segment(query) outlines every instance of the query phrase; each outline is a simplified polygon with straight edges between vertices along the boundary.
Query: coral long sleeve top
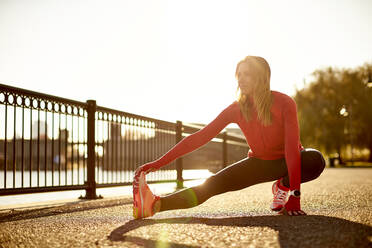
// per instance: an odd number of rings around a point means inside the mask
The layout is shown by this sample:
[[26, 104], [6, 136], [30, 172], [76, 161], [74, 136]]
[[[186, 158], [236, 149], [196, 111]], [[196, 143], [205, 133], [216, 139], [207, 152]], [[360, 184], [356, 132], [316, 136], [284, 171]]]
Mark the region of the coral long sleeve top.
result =
[[235, 123], [239, 126], [243, 133], [250, 148], [248, 153], [248, 157], [253, 157], [265, 160], [273, 160], [285, 158], [288, 170], [290, 182], [290, 189], [300, 189], [301, 177], [301, 162], [300, 151], [304, 149], [300, 142], [296, 102], [290, 97], [282, 93], [276, 91], [272, 91], [273, 101], [271, 108], [272, 120], [272, 124], [268, 126], [263, 126], [257, 118], [257, 111], [253, 108], [251, 120], [247, 122], [240, 111], [239, 103], [235, 101], [221, 112], [213, 121], [197, 132], [183, 139], [164, 155], [157, 160], [151, 163], [151, 168], [159, 168], [171, 162], [177, 158], [197, 149], [207, 143], [223, 130], [228, 124]]

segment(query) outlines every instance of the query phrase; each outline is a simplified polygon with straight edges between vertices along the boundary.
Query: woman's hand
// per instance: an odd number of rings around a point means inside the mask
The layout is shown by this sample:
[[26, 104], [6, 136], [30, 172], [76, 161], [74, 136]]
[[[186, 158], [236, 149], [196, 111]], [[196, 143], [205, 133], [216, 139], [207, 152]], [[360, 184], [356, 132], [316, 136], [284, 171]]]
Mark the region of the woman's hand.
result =
[[145, 174], [145, 175], [151, 172], [156, 170], [157, 168], [153, 167], [155, 166], [155, 163], [153, 162], [149, 162], [137, 168], [134, 175], [133, 182], [133, 186], [137, 186], [139, 181], [139, 177], [142, 172], [146, 173]]
[[290, 196], [285, 206], [279, 213], [280, 214], [292, 216], [296, 216], [305, 215], [307, 214], [305, 212], [301, 210], [300, 203], [300, 198], [298, 197]]

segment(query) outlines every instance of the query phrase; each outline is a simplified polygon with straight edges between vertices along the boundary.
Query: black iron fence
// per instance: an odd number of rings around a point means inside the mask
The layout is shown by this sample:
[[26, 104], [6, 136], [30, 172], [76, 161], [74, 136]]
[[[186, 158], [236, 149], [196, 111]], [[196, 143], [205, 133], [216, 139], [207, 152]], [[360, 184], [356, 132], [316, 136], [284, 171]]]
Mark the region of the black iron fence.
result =
[[[128, 185], [132, 184], [133, 172], [137, 167], [149, 161], [155, 160], [171, 148], [185, 136], [200, 129], [184, 125], [180, 121], [176, 123], [168, 122], [98, 106], [94, 100], [81, 102], [22, 89], [0, 84], [0, 195], [53, 191], [85, 189], [87, 193], [86, 198], [96, 198], [96, 188]], [[225, 132], [220, 134], [204, 147], [184, 157], [180, 158], [159, 170], [148, 175], [148, 182], [177, 182], [180, 187], [184, 180], [182, 176], [183, 168], [201, 168], [216, 170], [243, 157], [247, 154], [247, 145], [243, 138], [229, 135]]]

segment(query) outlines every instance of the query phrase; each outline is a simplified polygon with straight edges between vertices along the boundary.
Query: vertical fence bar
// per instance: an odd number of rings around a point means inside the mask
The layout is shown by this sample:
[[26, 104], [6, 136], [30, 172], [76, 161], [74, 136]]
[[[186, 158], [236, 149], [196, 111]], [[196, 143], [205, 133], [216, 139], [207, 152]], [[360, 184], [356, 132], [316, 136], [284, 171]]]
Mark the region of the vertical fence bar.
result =
[[66, 105], [64, 109], [65, 115], [65, 123], [64, 140], [65, 155], [64, 153], [65, 160], [65, 164], [64, 162], [65, 168], [65, 185], [69, 184], [67, 182], [68, 175], [67, 177], [67, 173], [68, 157], [68, 135], [69, 137], [68, 128], [68, 124], [67, 111], [67, 107]]
[[83, 176], [84, 178], [83, 183], [86, 179], [86, 158], [85, 154], [87, 153], [87, 135], [86, 137], [87, 123], [86, 112], [87, 111], [83, 110], [83, 141], [84, 145], [83, 154]]
[[47, 186], [47, 145], [48, 141], [47, 124], [47, 103], [45, 103], [45, 128], [44, 132], [45, 131], [44, 139], [45, 145], [44, 143], [45, 148], [44, 157], [44, 166], [45, 166], [44, 170], [45, 184], [44, 186]]
[[150, 128], [150, 122], [147, 122], [145, 135], [146, 143], [146, 152], [147, 150], [145, 162], [146, 163], [150, 161], [151, 154], [150, 156], [150, 137], [151, 133]]
[[87, 140], [88, 146], [88, 162], [87, 179], [87, 183], [86, 194], [85, 198], [90, 199], [96, 199], [97, 197], [96, 192], [95, 169], [95, 119], [96, 105], [96, 101], [94, 100], [89, 100], [87, 101], [88, 123], [88, 142]]
[[103, 148], [102, 165], [102, 183], [107, 182], [107, 164], [108, 153], [107, 142], [105, 141], [106, 131], [106, 118], [104, 113], [102, 113], [102, 134], [102, 144]]
[[113, 155], [112, 162], [113, 166], [112, 171], [113, 175], [112, 180], [112, 182], [117, 182], [117, 173], [116, 175], [117, 169], [117, 165], [116, 161], [117, 155], [117, 147], [116, 143], [117, 139], [117, 129], [116, 122], [114, 117], [113, 115], [113, 120], [111, 126], [111, 135], [113, 136], [112, 141], [112, 157]]
[[110, 171], [111, 167], [110, 158], [112, 157], [112, 153], [110, 151], [110, 127], [109, 120], [109, 116], [107, 113], [107, 123], [106, 121], [107, 125], [107, 183], [111, 182], [110, 181]]
[[127, 137], [128, 133], [126, 117], [124, 115], [123, 118], [123, 126], [124, 130], [123, 137], [123, 161], [124, 179], [125, 183], [129, 177], [128, 174], [128, 166], [127, 159], [128, 155], [127, 148]]
[[110, 114], [111, 117], [108, 123], [109, 124], [109, 128], [108, 132], [109, 136], [109, 144], [111, 144], [111, 149], [109, 153], [110, 155], [111, 160], [110, 167], [111, 179], [110, 183], [113, 183], [114, 179], [114, 154], [114, 142], [115, 144], [114, 137], [114, 131], [115, 133], [114, 126], [113, 115]]
[[[159, 151], [160, 147], [159, 143], [160, 135], [159, 128], [159, 124], [157, 123], [155, 123], [155, 131], [154, 148], [154, 155], [155, 157], [159, 157], [160, 152]], [[157, 177], [160, 172], [159, 170], [155, 171], [156, 175], [155, 175], [157, 179]]]
[[108, 116], [111, 116], [111, 121], [108, 122], [109, 130], [108, 128], [109, 146], [110, 152], [109, 150], [110, 158], [110, 170], [109, 168], [110, 176], [110, 183], [113, 183], [114, 179], [113, 174], [114, 176], [114, 148], [113, 127], [113, 117], [111, 114]]
[[[152, 160], [155, 160], [156, 156], [157, 156], [156, 151], [156, 139], [157, 135], [156, 128], [156, 124], [154, 121], [153, 126], [153, 128], [154, 136], [151, 143], [152, 148], [151, 151], [152, 152], [151, 157]], [[155, 173], [157, 173], [156, 171]]]
[[118, 149], [117, 147], [118, 155], [118, 160], [119, 174], [120, 172], [119, 178], [119, 182], [123, 182], [123, 170], [122, 165], [123, 167], [122, 158], [122, 135], [121, 137], [122, 129], [122, 116], [118, 116], [119, 119], [118, 120], [117, 119], [119, 128], [118, 135]]
[[[159, 155], [163, 155], [165, 152], [165, 140], [164, 127], [165, 129], [164, 125], [162, 125], [160, 131], [160, 145], [161, 149], [160, 152], [161, 154]], [[165, 166], [163, 172], [165, 173], [160, 174], [160, 175], [159, 179], [163, 180], [167, 180], [168, 179], [167, 172], [168, 174], [168, 169], [167, 167], [169, 166]]]
[[[174, 138], [175, 136], [173, 134], [173, 128], [175, 128], [169, 125], [168, 128], [168, 148], [166, 149], [170, 150], [174, 144]], [[173, 161], [170, 165], [174, 168], [174, 165]]]
[[29, 155], [30, 156], [29, 159], [30, 159], [29, 162], [30, 173], [29, 174], [30, 183], [29, 187], [32, 187], [32, 164], [33, 156], [32, 152], [33, 142], [32, 134], [33, 136], [32, 129], [32, 103], [33, 101], [31, 97], [30, 99], [30, 138]]
[[141, 166], [142, 156], [142, 149], [141, 144], [142, 146], [141, 135], [141, 120], [139, 119], [137, 119], [137, 130], [136, 134], [137, 140], [137, 161], [136, 165], [137, 167]]
[[101, 150], [97, 149], [102, 146], [100, 146], [99, 125], [100, 119], [99, 114], [97, 111], [95, 115], [96, 116], [95, 123], [95, 135], [97, 151], [95, 154], [96, 164], [96, 183], [99, 183], [99, 170], [100, 164], [99, 151]]
[[[159, 125], [156, 123], [154, 123], [154, 138], [152, 143], [153, 149], [152, 148], [153, 155], [152, 153], [153, 159], [153, 160], [158, 157], [157, 151], [157, 147], [158, 131], [157, 126]], [[156, 171], [156, 175], [160, 172]]]
[[[163, 125], [162, 130], [162, 153], [163, 155], [166, 151], [167, 147], [166, 141], [168, 140], [166, 140], [167, 136], [166, 131], [167, 133], [167, 126], [165, 125]], [[162, 179], [166, 180], [169, 180], [169, 174], [170, 170], [169, 169], [169, 165], [168, 165], [163, 168], [166, 168], [164, 178]]]
[[13, 188], [15, 188], [15, 184], [16, 178], [15, 180], [16, 168], [16, 97], [14, 97], [13, 102], [14, 117], [13, 124], [14, 122], [13, 143], [13, 176]]
[[142, 139], [141, 136], [142, 124], [140, 119], [138, 119], [137, 136], [137, 156], [138, 158], [137, 163], [137, 167], [141, 166], [142, 165], [143, 155]]
[[[58, 144], [59, 142], [58, 149], [58, 176], [59, 180], [58, 182], [60, 187], [61, 183], [61, 139], [62, 139], [61, 135], [62, 137], [61, 133], [62, 135], [61, 128], [61, 112], [59, 112], [59, 118], [58, 123], [59, 121], [58, 125], [59, 135]], [[61, 111], [60, 107], [61, 107], [59, 104], [59, 111]]]
[[52, 118], [52, 137], [51, 137], [52, 139], [51, 150], [52, 148], [51, 153], [51, 157], [52, 173], [52, 186], [54, 186], [54, 141], [55, 143], [54, 138], [54, 116], [55, 116], [54, 112], [53, 108], [54, 110], [54, 105], [52, 102], [52, 108], [51, 112]]
[[[169, 144], [168, 146], [169, 136], [169, 127], [167, 124], [164, 129], [164, 141], [165, 147], [164, 154], [168, 149], [169, 151]], [[171, 180], [172, 178], [172, 172], [171, 174], [172, 170], [169, 168], [171, 168], [171, 164], [168, 165], [167, 176], [168, 176], [167, 180]]]
[[133, 139], [134, 135], [133, 120], [134, 119], [130, 118], [130, 124], [129, 128], [130, 128], [129, 147], [129, 167], [131, 171], [134, 171], [136, 169], [134, 165], [134, 148], [133, 150], [134, 144]]
[[72, 186], [74, 183], [74, 136], [73, 132], [74, 128], [74, 121], [73, 123], [74, 117], [74, 109], [75, 108], [71, 107], [71, 137], [72, 137], [71, 142], [71, 174], [72, 180], [71, 178]]
[[146, 128], [145, 130], [145, 123], [142, 119], [141, 123], [140, 134], [141, 146], [142, 154], [141, 152], [141, 157], [142, 159], [140, 165], [141, 163], [141, 165], [145, 163], [146, 157], [146, 150], [147, 152], [146, 147], [145, 132]]
[[137, 119], [134, 120], [135, 130], [134, 128], [135, 132], [135, 136], [134, 140], [135, 144], [134, 152], [135, 156], [134, 155], [135, 161], [134, 165], [135, 169], [139, 167], [139, 152], [140, 148], [139, 144], [140, 145], [138, 137], [138, 124]]
[[[99, 164], [98, 168], [97, 183], [103, 183], [104, 165], [104, 159], [103, 161], [105, 151], [104, 150], [103, 131], [103, 116], [102, 112], [99, 112], [97, 115], [97, 127], [96, 125], [97, 131], [97, 138], [101, 147], [102, 151], [99, 157], [97, 158], [99, 159], [98, 164]], [[84, 132], [87, 133], [87, 131]]]
[[[169, 127], [167, 124], [164, 129], [165, 133], [164, 132], [165, 138], [164, 136], [165, 149], [164, 154], [168, 149], [169, 151]], [[172, 174], [170, 169], [169, 169], [171, 165], [171, 164], [168, 165], [167, 176], [167, 180], [171, 180], [172, 178]]]
[[80, 183], [80, 157], [79, 159], [80, 155], [80, 109], [76, 110], [78, 111], [77, 120], [78, 124], [77, 131], [78, 132], [77, 139], [77, 148], [78, 146], [77, 153], [77, 179], [78, 177], [77, 182], [78, 186]]
[[126, 168], [126, 141], [125, 141], [127, 133], [126, 127], [125, 116], [122, 116], [122, 126], [123, 130], [121, 134], [122, 150], [122, 157], [121, 159], [122, 163], [123, 177], [122, 181], [125, 182], [126, 182], [127, 175]]
[[[176, 160], [177, 179], [177, 189], [182, 188], [184, 187], [183, 182], [182, 172], [183, 168], [183, 161], [182, 157], [181, 157]], [[177, 121], [176, 126], [176, 143], [180, 142], [182, 139], [182, 123], [181, 121]]]
[[100, 158], [98, 154], [99, 154], [100, 150], [98, 148], [102, 147], [101, 146], [99, 132], [99, 125], [100, 119], [99, 114], [100, 113], [96, 112], [95, 129], [95, 136], [97, 148], [97, 151], [95, 156], [96, 162], [96, 182], [99, 183], [99, 174], [100, 162]]
[[142, 145], [141, 134], [141, 130], [142, 126], [141, 125], [141, 121], [142, 120], [138, 119], [137, 126], [137, 157], [138, 158], [137, 161], [136, 166], [138, 167], [142, 165], [142, 156], [143, 152]]
[[[159, 151], [159, 156], [163, 155], [164, 154], [163, 152], [164, 148], [163, 143], [163, 128], [160, 124], [159, 126], [159, 133], [158, 146], [159, 148], [158, 153]], [[158, 173], [156, 180], [157, 179], [165, 179], [163, 175], [166, 173]], [[162, 169], [161, 167], [162, 172], [166, 172], [166, 170], [164, 166]]]
[[40, 187], [40, 108], [39, 110], [40, 105], [40, 101], [38, 99], [37, 101], [37, 111], [38, 115], [37, 126], [37, 159], [37, 187]]
[[101, 148], [101, 145], [99, 131], [100, 115], [97, 111], [96, 115], [95, 126], [96, 124], [95, 132], [95, 136], [97, 148], [97, 151], [95, 156], [96, 158], [96, 182], [99, 183], [100, 181], [100, 171], [99, 173], [100, 167], [100, 159], [99, 155], [100, 151], [98, 148]]
[[24, 104], [25, 106], [24, 102], [24, 98], [22, 98], [22, 138], [21, 142], [22, 142], [21, 148], [22, 152], [21, 158], [22, 164], [22, 177], [21, 186], [23, 189], [24, 185]]
[[8, 104], [7, 104], [9, 96], [10, 95], [5, 95], [5, 129], [4, 146], [4, 188], [7, 188], [7, 142], [8, 144], [7, 137], [7, 129], [8, 124], [7, 111]]
[[124, 154], [125, 172], [126, 170], [125, 176], [125, 180], [128, 181], [130, 180], [130, 176], [129, 174], [130, 170], [129, 163], [129, 143], [128, 138], [129, 132], [128, 117], [126, 117], [125, 122], [125, 129], [124, 146]]
[[131, 146], [132, 159], [131, 163], [132, 161], [132, 166], [133, 170], [136, 170], [137, 167], [136, 162], [136, 142], [135, 138], [136, 134], [135, 119], [131, 119], [134, 121], [131, 124], [132, 131], [132, 135], [131, 135], [132, 137], [131, 141], [132, 145]]
[[[119, 149], [118, 151], [119, 145], [119, 137], [120, 127], [116, 118], [115, 120], [115, 128], [116, 132], [115, 143], [115, 174], [115, 182], [118, 183], [118, 163]], [[118, 118], [118, 116], [115, 117]]]
[[102, 156], [102, 171], [101, 176], [102, 180], [101, 180], [103, 184], [105, 181], [105, 165], [107, 164], [105, 160], [106, 150], [105, 152], [106, 146], [106, 144], [104, 138], [104, 132], [105, 134], [104, 127], [104, 123], [105, 125], [104, 119], [104, 115], [102, 112], [101, 126], [102, 124], [101, 128], [102, 134], [101, 133], [102, 141], [102, 147], [103, 151]]

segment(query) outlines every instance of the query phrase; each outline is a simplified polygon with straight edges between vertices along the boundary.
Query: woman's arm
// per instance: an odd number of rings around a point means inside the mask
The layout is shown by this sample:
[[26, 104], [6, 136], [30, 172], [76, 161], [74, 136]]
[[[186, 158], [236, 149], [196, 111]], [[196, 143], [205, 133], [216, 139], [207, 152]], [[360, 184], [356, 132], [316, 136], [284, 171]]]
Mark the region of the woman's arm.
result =
[[285, 157], [288, 169], [289, 178], [290, 184], [290, 189], [292, 190], [296, 189], [300, 189], [301, 177], [301, 160], [299, 148], [299, 129], [296, 103], [291, 99], [286, 106], [284, 113], [284, 118], [285, 140]]
[[[299, 127], [297, 113], [297, 109], [295, 101], [290, 97], [283, 111], [284, 116], [285, 142], [285, 157], [288, 171], [290, 186], [290, 190], [296, 189], [300, 190], [301, 178], [301, 157], [299, 149], [299, 145], [300, 140], [299, 133]], [[290, 196], [290, 198], [286, 205], [286, 209], [291, 211], [296, 210], [300, 210], [300, 198]]]
[[226, 127], [230, 123], [235, 122], [235, 115], [233, 111], [234, 109], [234, 102], [225, 109], [210, 123], [206, 126], [200, 130], [188, 136], [183, 139], [178, 143], [170, 150], [160, 158], [152, 162], [146, 164], [140, 167], [136, 172], [138, 175], [139, 170], [147, 173], [158, 169], [168, 164], [178, 158], [184, 155], [193, 151], [202, 146], [212, 139], [218, 134], [220, 133], [222, 129]]

